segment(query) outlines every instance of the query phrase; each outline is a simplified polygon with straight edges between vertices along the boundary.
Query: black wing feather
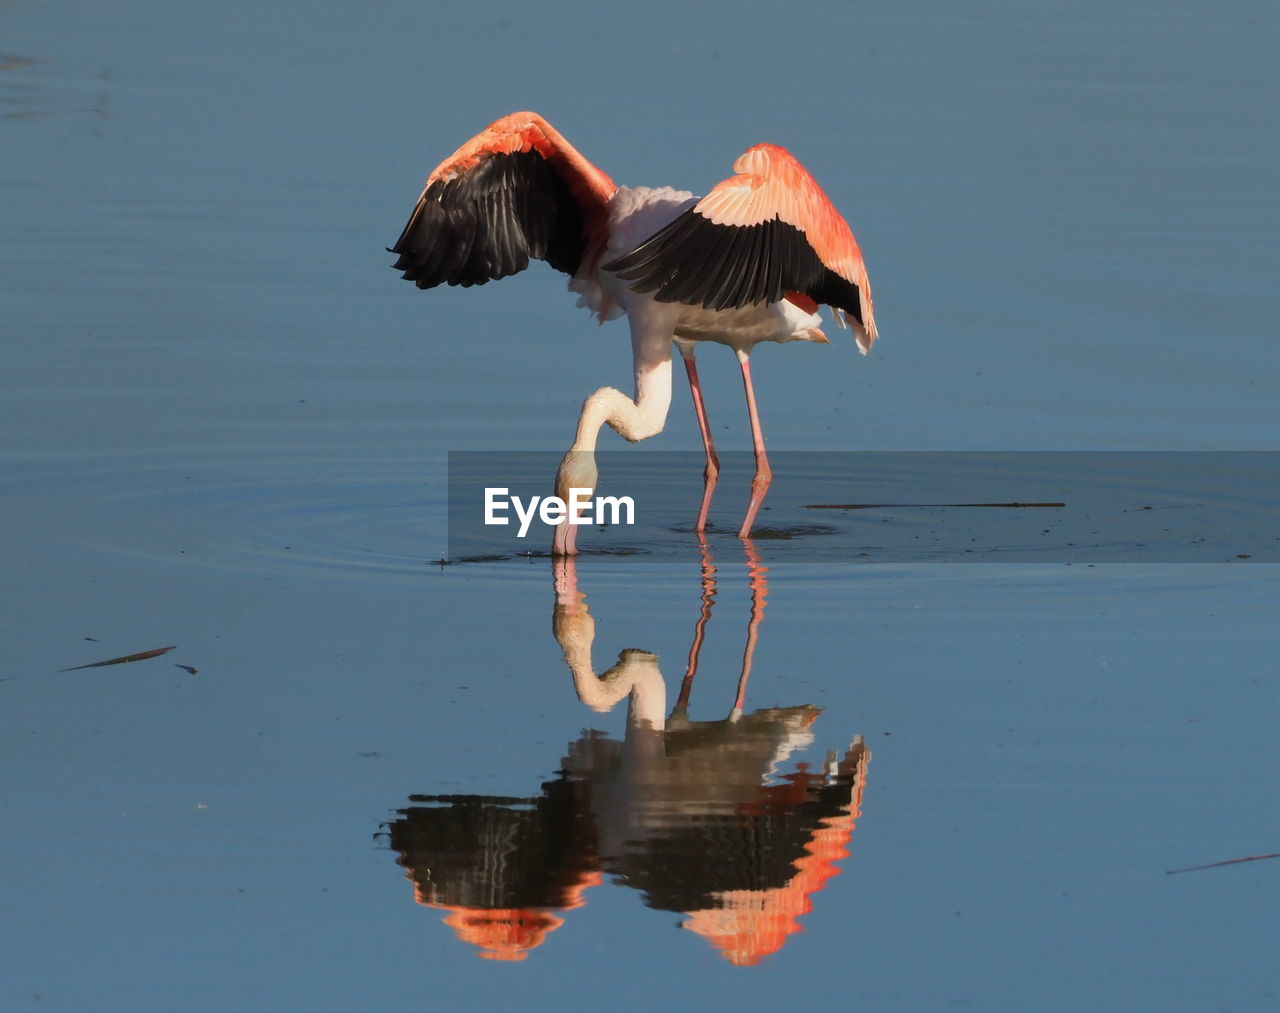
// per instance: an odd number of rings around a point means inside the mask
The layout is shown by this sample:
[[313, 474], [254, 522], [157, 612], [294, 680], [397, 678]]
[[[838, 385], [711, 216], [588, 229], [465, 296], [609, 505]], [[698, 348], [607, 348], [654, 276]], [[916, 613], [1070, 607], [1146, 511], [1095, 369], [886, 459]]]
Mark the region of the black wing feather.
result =
[[546, 159], [534, 151], [492, 155], [457, 177], [434, 182], [424, 192], [391, 252], [399, 256], [393, 267], [423, 290], [443, 283], [465, 286], [482, 284], [525, 270], [531, 258], [545, 260], [554, 268], [572, 275], [578, 270], [585, 246], [583, 212], [568, 185]]
[[782, 301], [786, 292], [801, 292], [818, 302], [846, 311], [862, 322], [858, 287], [824, 265], [799, 229], [777, 218], [752, 226], [717, 225], [691, 208], [628, 253], [602, 266], [638, 292], [652, 293], [658, 302], [678, 302], [715, 310]]

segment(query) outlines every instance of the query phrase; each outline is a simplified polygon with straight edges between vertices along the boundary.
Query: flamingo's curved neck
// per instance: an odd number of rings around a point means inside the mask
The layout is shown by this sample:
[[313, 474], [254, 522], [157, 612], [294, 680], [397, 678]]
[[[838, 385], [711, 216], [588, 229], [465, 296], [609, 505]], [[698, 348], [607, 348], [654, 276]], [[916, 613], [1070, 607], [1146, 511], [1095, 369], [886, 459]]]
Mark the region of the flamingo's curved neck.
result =
[[662, 314], [657, 319], [632, 316], [633, 357], [635, 396], [631, 399], [615, 388], [603, 388], [586, 399], [579, 421], [572, 451], [591, 452], [595, 450], [600, 429], [607, 424], [627, 441], [634, 442], [648, 438], [663, 430], [671, 402], [672, 374], [671, 356], [673, 327]]

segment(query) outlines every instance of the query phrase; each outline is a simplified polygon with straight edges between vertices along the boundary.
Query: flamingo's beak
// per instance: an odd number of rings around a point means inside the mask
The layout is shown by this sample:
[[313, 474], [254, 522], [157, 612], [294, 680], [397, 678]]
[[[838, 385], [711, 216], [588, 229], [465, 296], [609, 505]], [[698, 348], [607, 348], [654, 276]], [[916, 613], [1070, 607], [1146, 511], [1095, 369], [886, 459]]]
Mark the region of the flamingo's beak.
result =
[[576, 536], [579, 525], [574, 525], [565, 520], [555, 528], [553, 538], [552, 554], [557, 557], [574, 556], [578, 554], [576, 547]]

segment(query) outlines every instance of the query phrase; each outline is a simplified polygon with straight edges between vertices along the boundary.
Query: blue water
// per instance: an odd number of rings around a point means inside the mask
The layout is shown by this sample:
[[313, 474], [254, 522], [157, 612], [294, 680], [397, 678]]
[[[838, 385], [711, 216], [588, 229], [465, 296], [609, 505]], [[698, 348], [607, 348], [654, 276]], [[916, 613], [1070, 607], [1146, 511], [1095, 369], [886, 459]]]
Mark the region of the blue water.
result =
[[[1167, 870], [1280, 850], [1274, 783], [1276, 577], [1270, 565], [821, 563], [769, 561], [762, 578], [735, 537], [712, 538], [715, 588], [688, 716], [711, 723], [729, 716], [754, 628], [744, 712], [817, 706], [807, 744], [750, 774], [760, 793], [861, 737], [870, 757], [838, 875], [824, 879], [777, 950], [753, 967], [734, 966], [624, 860], [635, 843], [588, 843], [620, 810], [599, 800], [580, 808], [583, 852], [602, 872], [522, 961], [487, 960], [416, 893], [387, 833], [414, 796], [536, 800], [579, 740], [625, 744], [627, 704], [599, 713], [581, 703], [564, 657], [569, 632], [601, 673], [627, 648], [654, 653], [671, 715], [706, 599], [706, 564], [694, 539], [665, 531], [661, 564], [589, 554], [575, 570], [594, 635], [557, 621], [554, 575], [547, 559], [436, 566], [448, 554], [446, 452], [564, 450], [583, 396], [630, 374], [625, 325], [596, 327], [544, 265], [484, 289], [417, 292], [388, 269], [393, 242], [430, 167], [489, 120], [517, 108], [537, 109], [619, 182], [707, 189], [756, 141], [783, 143], [807, 164], [851, 222], [867, 257], [882, 339], [864, 360], [848, 340], [762, 349], [752, 361], [770, 450], [1274, 450], [1280, 368], [1273, 341], [1280, 142], [1274, 123], [1276, 13], [1262, 4], [836, 4], [790, 13], [763, 4], [322, 9], [300, 4], [0, 6], [0, 560], [0, 892], [5, 898], [0, 1005], [75, 1010], [347, 1009], [417, 1001], [447, 1009], [534, 1008], [859, 1005], [872, 1009], [1268, 1009], [1276, 1004], [1277, 860], [1168, 876]], [[726, 452], [749, 447], [735, 363], [709, 348], [700, 367], [718, 443]], [[667, 431], [632, 453], [698, 449], [688, 398], [677, 390]], [[163, 657], [105, 668], [61, 669], [171, 645]], [[765, 793], [741, 804], [724, 833], [757, 818]]]

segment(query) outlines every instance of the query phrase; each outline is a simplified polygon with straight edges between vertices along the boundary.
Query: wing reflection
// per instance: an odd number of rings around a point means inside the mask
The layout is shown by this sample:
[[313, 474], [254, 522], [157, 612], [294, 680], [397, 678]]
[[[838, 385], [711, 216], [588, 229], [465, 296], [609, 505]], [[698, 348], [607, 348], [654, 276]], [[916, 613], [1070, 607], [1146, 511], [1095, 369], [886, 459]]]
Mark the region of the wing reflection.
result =
[[419, 795], [389, 825], [391, 845], [413, 881], [418, 902], [449, 911], [446, 923], [487, 958], [522, 959], [563, 923], [563, 914], [584, 904], [584, 893], [607, 873], [618, 883], [641, 891], [648, 907], [682, 913], [681, 926], [705, 938], [734, 964], [751, 965], [781, 948], [811, 907], [811, 897], [836, 875], [860, 811], [870, 753], [859, 735], [841, 755], [831, 750], [819, 770], [788, 758], [813, 743], [812, 725], [821, 711], [812, 705], [743, 712], [746, 690], [767, 595], [767, 579], [753, 545], [745, 543], [752, 607], [734, 704], [721, 720], [695, 721], [687, 716], [702, 643], [717, 589], [716, 568], [703, 542], [701, 604], [684, 678], [671, 715], [666, 712], [666, 685], [654, 653], [625, 649], [614, 666], [597, 675], [590, 658], [595, 625], [578, 584], [573, 556], [556, 561], [554, 631], [583, 704], [602, 712], [628, 699], [627, 731], [621, 743], [592, 731], [570, 744], [558, 775], [533, 796]]
[[450, 912], [444, 920], [463, 940], [477, 946], [482, 957], [521, 960], [564, 922], [559, 913], [582, 906], [584, 890], [602, 881], [587, 787], [562, 777], [542, 785], [542, 794], [529, 799], [488, 796], [411, 796], [412, 807], [400, 811], [400, 819], [389, 824], [391, 846], [415, 885], [415, 901]]

